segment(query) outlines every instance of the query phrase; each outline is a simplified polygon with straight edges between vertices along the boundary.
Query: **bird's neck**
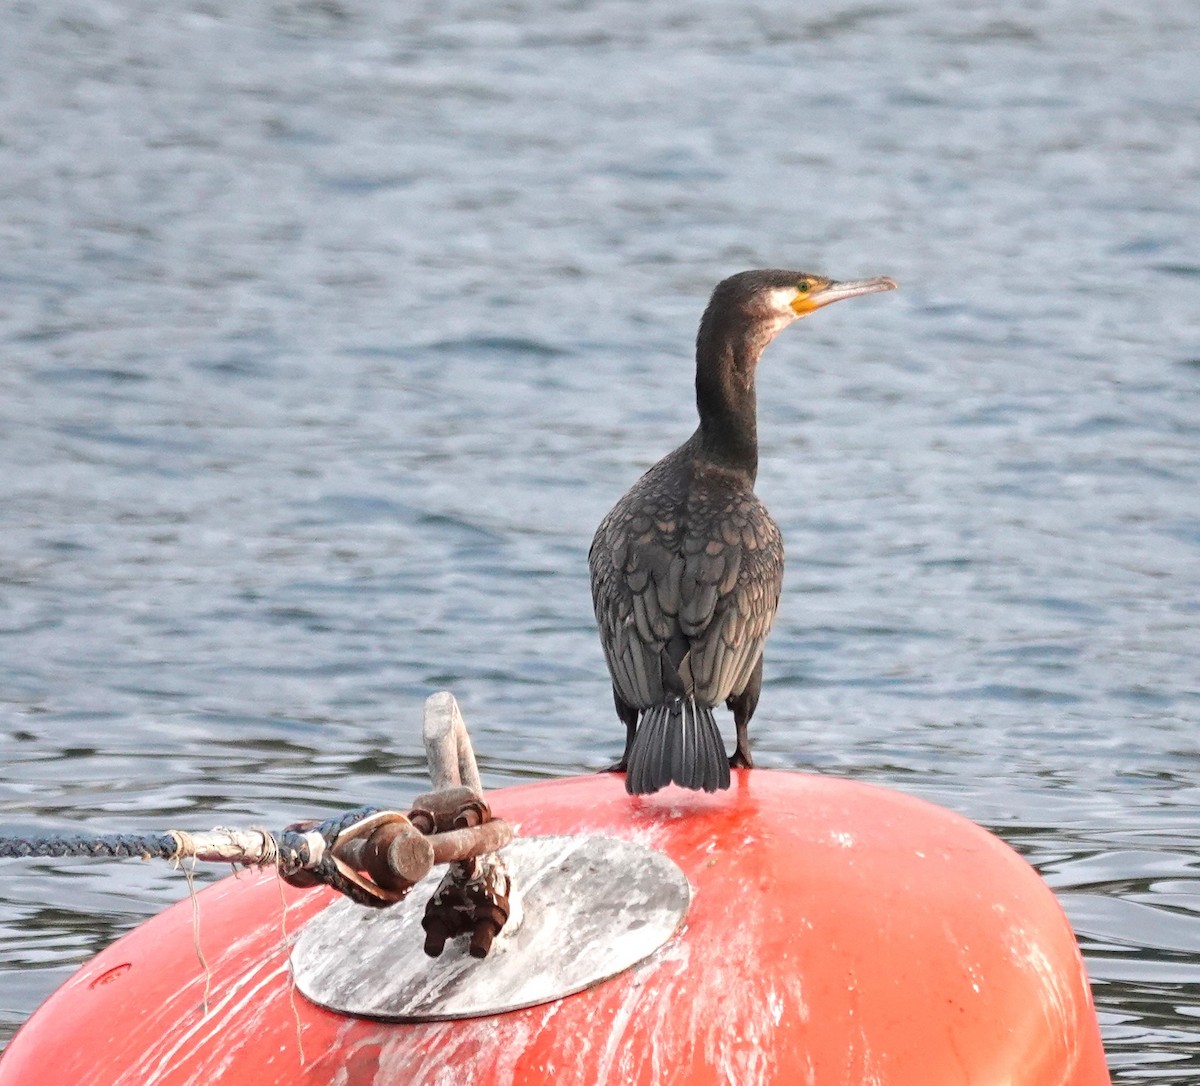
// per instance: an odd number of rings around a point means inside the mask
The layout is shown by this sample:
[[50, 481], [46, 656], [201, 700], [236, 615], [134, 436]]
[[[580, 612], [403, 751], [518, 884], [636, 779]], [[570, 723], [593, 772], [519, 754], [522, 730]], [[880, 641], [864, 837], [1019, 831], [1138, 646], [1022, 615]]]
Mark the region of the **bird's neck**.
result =
[[757, 473], [758, 457], [755, 374], [759, 357], [774, 335], [774, 330], [734, 319], [714, 320], [707, 313], [697, 340], [696, 390], [700, 424], [697, 434], [701, 457], [722, 467], [745, 472], [753, 483]]

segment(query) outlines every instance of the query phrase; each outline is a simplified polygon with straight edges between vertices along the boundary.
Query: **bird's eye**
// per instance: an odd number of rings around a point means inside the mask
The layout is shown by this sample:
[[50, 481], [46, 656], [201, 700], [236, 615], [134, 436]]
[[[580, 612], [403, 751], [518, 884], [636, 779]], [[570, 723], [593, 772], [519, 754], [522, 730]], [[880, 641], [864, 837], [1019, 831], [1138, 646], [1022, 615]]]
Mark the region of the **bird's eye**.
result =
[[807, 293], [810, 289], [810, 283], [806, 280], [802, 280], [797, 284], [796, 289], [801, 293]]

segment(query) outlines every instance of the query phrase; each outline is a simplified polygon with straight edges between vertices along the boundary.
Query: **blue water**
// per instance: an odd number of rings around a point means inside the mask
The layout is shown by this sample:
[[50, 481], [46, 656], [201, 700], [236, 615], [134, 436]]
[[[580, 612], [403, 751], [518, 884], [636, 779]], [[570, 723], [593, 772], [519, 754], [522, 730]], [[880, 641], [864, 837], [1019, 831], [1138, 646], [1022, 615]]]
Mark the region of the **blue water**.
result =
[[[691, 349], [697, 318], [715, 281], [743, 267], [789, 265], [843, 277], [892, 274], [902, 290], [834, 307], [787, 331], [767, 352], [760, 375], [761, 494], [785, 533], [789, 568], [753, 735], [758, 762], [871, 780], [928, 797], [983, 822], [1023, 852], [1057, 890], [1084, 947], [1116, 1081], [1192, 1082], [1200, 1078], [1200, 465], [1200, 6], [1170, 2], [832, 3], [815, 10], [751, 2], [464, 4], [57, 1], [8, 5], [0, 36], [0, 832], [275, 824], [367, 802], [401, 802], [424, 785], [417, 727], [425, 694], [449, 687], [467, 712], [489, 787], [609, 765], [622, 747], [591, 616], [585, 555], [595, 523], [640, 471], [692, 430]], [[0, 889], [0, 1042], [87, 956], [187, 891], [180, 874], [148, 865], [5, 864]]]

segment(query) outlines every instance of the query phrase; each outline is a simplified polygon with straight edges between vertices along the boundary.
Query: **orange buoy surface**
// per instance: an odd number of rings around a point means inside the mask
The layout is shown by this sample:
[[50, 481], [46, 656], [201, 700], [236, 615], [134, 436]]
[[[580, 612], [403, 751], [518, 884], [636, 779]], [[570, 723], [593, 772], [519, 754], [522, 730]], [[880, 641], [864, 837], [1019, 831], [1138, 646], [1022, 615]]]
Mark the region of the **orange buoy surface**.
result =
[[439, 1022], [387, 1023], [339, 1015], [310, 1003], [291, 986], [284, 941], [334, 898], [327, 890], [295, 890], [268, 873], [229, 878], [199, 894], [199, 939], [209, 968], [207, 976], [196, 955], [191, 904], [183, 901], [129, 933], [80, 969], [24, 1024], [0, 1062], [0, 1086], [529, 1086], [584, 1084], [788, 1086], [1096, 1086], [1109, 1083], [1091, 994], [1072, 932], [1055, 898], [1035, 872], [1005, 844], [960, 816], [909, 796], [869, 785], [798, 773], [737, 770], [730, 791], [709, 795], [670, 788], [651, 796], [629, 797], [615, 773], [547, 782], [490, 792], [491, 808], [524, 835], [601, 833], [661, 850], [684, 871], [694, 894], [684, 922], [664, 946], [640, 964], [594, 987], [557, 1001], [488, 1017]]

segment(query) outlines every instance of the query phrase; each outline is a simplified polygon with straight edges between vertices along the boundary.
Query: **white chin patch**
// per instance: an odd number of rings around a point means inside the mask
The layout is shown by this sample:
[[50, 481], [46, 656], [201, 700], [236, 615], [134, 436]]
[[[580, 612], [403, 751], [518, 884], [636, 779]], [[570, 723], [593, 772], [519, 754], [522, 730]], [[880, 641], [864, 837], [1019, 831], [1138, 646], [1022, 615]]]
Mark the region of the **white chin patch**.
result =
[[797, 290], [790, 288], [777, 288], [771, 290], [768, 294], [769, 303], [777, 318], [776, 330], [795, 320], [798, 315], [791, 307], [791, 303], [796, 298]]

